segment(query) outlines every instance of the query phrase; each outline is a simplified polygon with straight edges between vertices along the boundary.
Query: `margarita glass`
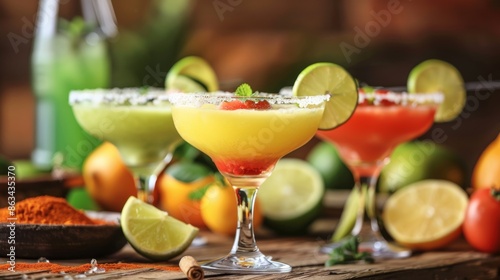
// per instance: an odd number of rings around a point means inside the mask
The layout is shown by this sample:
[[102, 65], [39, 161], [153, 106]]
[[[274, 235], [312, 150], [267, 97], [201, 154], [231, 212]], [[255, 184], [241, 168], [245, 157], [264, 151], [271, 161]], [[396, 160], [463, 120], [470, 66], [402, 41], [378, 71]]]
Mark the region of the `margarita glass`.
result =
[[181, 139], [174, 126], [170, 104], [160, 97], [166, 94], [164, 90], [158, 89], [125, 88], [108, 90], [103, 89], [71, 91], [69, 101], [76, 118], [81, 127], [90, 134], [100, 139], [111, 142], [117, 147], [125, 164], [134, 175], [138, 192], [138, 198], [149, 203], [153, 202], [152, 190], [157, 176], [171, 160], [173, 151]]
[[[343, 160], [351, 171], [355, 180], [355, 190], [359, 196], [359, 207], [355, 224], [351, 232], [351, 236], [357, 236], [360, 240], [359, 250], [369, 252], [375, 257], [384, 258], [398, 258], [410, 256], [411, 251], [387, 242], [380, 233], [376, 211], [376, 182], [383, 167], [388, 163], [390, 155], [397, 145], [415, 138], [426, 132], [433, 125], [435, 113], [443, 99], [442, 93], [427, 93], [423, 94], [415, 93], [400, 93], [381, 91], [367, 94], [360, 90], [357, 108], [347, 122], [335, 129], [318, 131], [317, 136], [334, 144]], [[335, 243], [328, 244], [320, 248], [322, 252], [329, 253], [344, 242], [342, 240]], [[370, 221], [369, 225], [364, 223], [365, 213]]]
[[[206, 269], [230, 273], [275, 273], [292, 271], [289, 265], [275, 261], [261, 253], [256, 244], [253, 227], [253, 207], [258, 188], [270, 175], [275, 165], [280, 158], [308, 142], [314, 135], [321, 121], [324, 109], [324, 102], [329, 99], [328, 95], [302, 97], [287, 97], [276, 94], [254, 94], [250, 97], [238, 97], [231, 93], [218, 92], [206, 94], [172, 94], [169, 98], [173, 105], [172, 113], [177, 130], [183, 139], [211, 157], [218, 169], [233, 187], [237, 199], [238, 223], [233, 247], [227, 256], [203, 265]], [[250, 103], [260, 108], [243, 107]], [[263, 102], [268, 106], [259, 107]]]

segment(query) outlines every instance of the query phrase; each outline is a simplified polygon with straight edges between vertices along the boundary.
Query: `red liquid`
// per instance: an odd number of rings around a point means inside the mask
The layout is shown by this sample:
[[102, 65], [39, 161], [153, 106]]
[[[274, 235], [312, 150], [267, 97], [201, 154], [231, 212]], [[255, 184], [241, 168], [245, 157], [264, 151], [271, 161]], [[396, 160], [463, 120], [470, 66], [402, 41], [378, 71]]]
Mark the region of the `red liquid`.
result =
[[417, 137], [427, 131], [433, 123], [436, 107], [432, 106], [419, 106], [415, 107], [394, 105], [392, 106], [358, 106], [352, 117], [344, 124], [339, 127], [332, 130], [318, 131], [317, 135], [321, 138], [335, 144], [342, 158], [355, 174], [359, 176], [372, 176], [380, 170], [394, 148], [399, 144]]
[[220, 160], [214, 159], [214, 163], [215, 163], [220, 172], [233, 175], [242, 176], [251, 176], [260, 175], [271, 171], [278, 160], [274, 158], [270, 158], [266, 159], [264, 158], [256, 160], [228, 159], [224, 159]]

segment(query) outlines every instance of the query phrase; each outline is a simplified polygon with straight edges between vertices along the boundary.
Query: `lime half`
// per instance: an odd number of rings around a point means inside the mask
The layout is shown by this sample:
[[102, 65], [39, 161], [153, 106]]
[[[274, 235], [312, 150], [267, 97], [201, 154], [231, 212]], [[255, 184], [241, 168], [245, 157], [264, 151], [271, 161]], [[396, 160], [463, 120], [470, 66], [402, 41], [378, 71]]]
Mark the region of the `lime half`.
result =
[[440, 92], [444, 94], [444, 100], [436, 113], [435, 118], [435, 122], [445, 122], [453, 120], [461, 113], [466, 101], [466, 92], [463, 79], [460, 73], [455, 67], [448, 63], [437, 59], [431, 59], [423, 62], [414, 67], [409, 74], [407, 87], [409, 93], [433, 93]]
[[152, 260], [167, 260], [179, 255], [187, 249], [197, 234], [199, 230], [191, 225], [182, 222], [170, 216], [165, 212], [158, 209], [134, 197], [130, 197], [125, 204], [122, 210], [121, 217], [121, 224], [123, 232], [125, 236], [133, 248], [140, 254]]
[[318, 129], [327, 130], [332, 129], [346, 122], [352, 115], [358, 103], [358, 94], [356, 82], [346, 70], [340, 66], [332, 63], [323, 62], [313, 64], [307, 67], [300, 73], [295, 82], [293, 88], [293, 94], [297, 96], [311, 96], [316, 95], [331, 94], [332, 98], [327, 102], [321, 123]]
[[217, 77], [214, 71], [208, 62], [201, 58], [196, 56], [189, 56], [181, 59], [173, 65], [167, 74], [165, 84], [166, 90], [170, 89], [179, 90], [183, 92], [210, 92], [217, 91], [219, 88]]
[[270, 177], [265, 181], [259, 189], [258, 194], [266, 224], [269, 228], [284, 234], [295, 234], [305, 232], [310, 224], [319, 214], [321, 210], [324, 191], [324, 185], [320, 173], [306, 161], [298, 159], [284, 158], [279, 161]]

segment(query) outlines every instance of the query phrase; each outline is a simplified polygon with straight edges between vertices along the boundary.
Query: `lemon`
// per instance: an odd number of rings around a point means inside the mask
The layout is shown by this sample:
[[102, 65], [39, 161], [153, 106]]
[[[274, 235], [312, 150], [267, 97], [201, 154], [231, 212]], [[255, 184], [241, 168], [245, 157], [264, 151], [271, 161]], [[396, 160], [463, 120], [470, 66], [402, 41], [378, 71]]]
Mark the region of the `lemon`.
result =
[[443, 61], [435, 59], [431, 59], [423, 62], [414, 67], [409, 74], [407, 87], [409, 93], [432, 93], [441, 92], [444, 96], [444, 100], [437, 111], [435, 117], [435, 122], [445, 122], [453, 120], [461, 113], [466, 101], [466, 92], [463, 79], [459, 71], [452, 65]]
[[209, 63], [202, 58], [195, 56], [187, 56], [175, 63], [171, 68], [167, 74], [165, 84], [166, 89], [172, 89], [179, 90], [183, 92], [210, 92], [217, 91], [219, 88], [218, 81], [215, 73]]
[[424, 180], [412, 184], [398, 191], [389, 197], [384, 207], [383, 216], [383, 221], [386, 229], [391, 236], [399, 243], [409, 248], [423, 250], [430, 250], [444, 247], [457, 238], [461, 232], [461, 227], [464, 220], [466, 209], [468, 202], [468, 197], [465, 191], [457, 185], [451, 182], [443, 180]]
[[264, 218], [264, 222], [267, 227], [279, 233], [286, 234], [294, 234], [306, 232], [308, 227], [320, 213], [322, 206], [322, 201], [325, 188], [321, 176], [317, 170], [304, 160], [291, 158], [283, 158], [277, 163], [273, 172], [267, 180], [260, 186], [258, 195], [261, 205]]
[[152, 260], [167, 260], [179, 255], [187, 249], [197, 234], [199, 230], [191, 225], [182, 222], [170, 216], [165, 212], [158, 209], [134, 197], [130, 197], [125, 204], [121, 213], [121, 226], [124, 234], [131, 246], [140, 254]]
[[318, 129], [327, 130], [332, 129], [346, 122], [352, 115], [358, 103], [358, 94], [356, 82], [346, 70], [340, 66], [332, 63], [324, 62], [319, 62], [311, 65], [302, 70], [295, 82], [292, 89], [293, 95], [300, 96], [310, 96], [327, 94], [331, 94], [330, 100], [326, 103], [323, 118]]

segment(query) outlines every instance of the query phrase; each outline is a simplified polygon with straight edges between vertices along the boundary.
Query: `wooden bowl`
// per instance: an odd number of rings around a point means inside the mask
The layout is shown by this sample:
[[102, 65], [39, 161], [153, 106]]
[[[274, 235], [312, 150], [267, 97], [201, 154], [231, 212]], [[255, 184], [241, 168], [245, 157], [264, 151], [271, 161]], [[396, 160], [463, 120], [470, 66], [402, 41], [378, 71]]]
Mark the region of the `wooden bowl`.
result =
[[[27, 198], [46, 195], [65, 198], [69, 191], [73, 188], [84, 186], [83, 176], [76, 174], [66, 174], [63, 176], [53, 176], [49, 174], [27, 179], [19, 180], [15, 180], [15, 200], [18, 202]], [[8, 181], [8, 176], [0, 176], [0, 208], [6, 207], [8, 200]]]
[[[15, 246], [14, 252], [16, 259], [20, 258], [37, 259], [44, 256], [47, 260], [65, 259], [95, 258], [115, 253], [125, 246], [127, 242], [119, 224], [93, 225], [53, 225], [31, 224], [15, 224], [14, 226], [4, 223], [0, 223], [0, 236], [5, 237], [0, 239], [0, 251], [6, 256], [11, 250], [11, 246]], [[15, 244], [8, 244], [11, 239], [15, 239]], [[7, 237], [14, 236], [10, 239]], [[11, 230], [15, 228], [14, 232]]]

